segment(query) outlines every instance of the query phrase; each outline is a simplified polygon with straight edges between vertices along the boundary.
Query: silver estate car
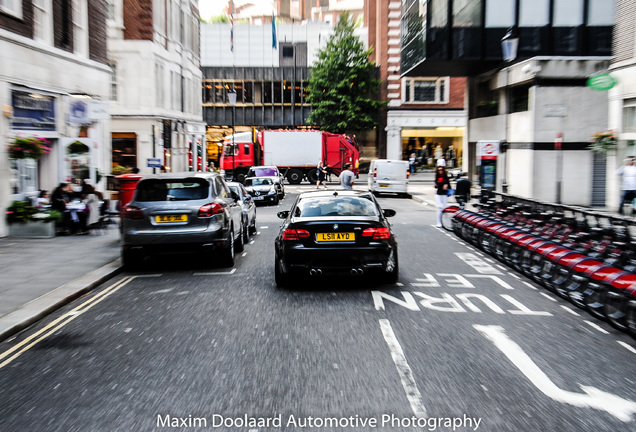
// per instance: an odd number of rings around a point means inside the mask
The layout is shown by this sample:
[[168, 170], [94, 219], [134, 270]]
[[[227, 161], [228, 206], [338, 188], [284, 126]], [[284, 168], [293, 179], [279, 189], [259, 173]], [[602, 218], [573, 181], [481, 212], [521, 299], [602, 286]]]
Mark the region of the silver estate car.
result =
[[239, 196], [242, 205], [243, 223], [243, 240], [246, 245], [249, 241], [249, 235], [256, 232], [256, 205], [252, 197], [241, 183], [237, 182], [227, 182], [229, 188]]
[[146, 255], [181, 253], [198, 253], [207, 251], [220, 253], [221, 265], [230, 267], [234, 265], [235, 253], [243, 251], [244, 243], [241, 203], [239, 197], [229, 189], [224, 179], [217, 173], [171, 173], [145, 176], [138, 182], [132, 201], [120, 211], [122, 247], [121, 255], [124, 266], [130, 268], [138, 266]]

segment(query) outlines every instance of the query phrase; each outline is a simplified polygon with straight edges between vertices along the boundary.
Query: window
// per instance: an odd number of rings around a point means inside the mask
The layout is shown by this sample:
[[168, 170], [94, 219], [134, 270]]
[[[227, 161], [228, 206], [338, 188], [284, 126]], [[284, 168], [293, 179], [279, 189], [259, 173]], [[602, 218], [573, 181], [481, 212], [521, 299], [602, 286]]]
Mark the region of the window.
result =
[[72, 6], [73, 20], [74, 51], [80, 55], [88, 58], [88, 20], [87, 5], [85, 0], [73, 0]]
[[228, 188], [226, 184], [220, 177], [216, 177], [214, 181], [215, 181], [216, 189], [217, 196], [221, 198], [227, 198], [231, 196], [231, 195]]
[[583, 24], [584, 5], [582, 0], [556, 0], [554, 4], [553, 19], [553, 26], [558, 27], [575, 27]]
[[115, 21], [116, 15], [116, 9], [115, 0], [108, 0], [107, 5], [107, 19], [111, 21]]
[[51, 9], [51, 4], [50, 0], [33, 0], [34, 18], [34, 39], [48, 44], [52, 44], [52, 23], [50, 11]]
[[294, 47], [291, 45], [284, 45], [286, 46], [282, 46], [282, 54], [283, 58], [293, 58], [294, 54]]
[[356, 216], [377, 217], [379, 213], [376, 206], [370, 199], [363, 197], [334, 198], [330, 196], [326, 197], [306, 198], [299, 201], [295, 213], [298, 216], [308, 217], [327, 216]]
[[17, 18], [22, 19], [23, 16], [22, 11], [22, 0], [0, 0], [0, 11], [16, 17]]
[[111, 63], [110, 65], [111, 69], [110, 80], [110, 100], [112, 101], [116, 101], [118, 100], [117, 95], [117, 67], [115, 63]]
[[439, 104], [448, 103], [448, 77], [444, 77], [442, 78], [419, 78], [405, 79], [403, 91], [405, 103], [416, 103]]
[[613, 1], [603, 0], [589, 0], [587, 26], [612, 26], [614, 22], [615, 6]]
[[550, 0], [520, 0], [519, 21], [519, 27], [541, 27], [549, 24], [550, 18]]
[[632, 133], [636, 132], [636, 101], [630, 104], [625, 106], [623, 110], [623, 120], [622, 133]]
[[137, 201], [145, 202], [191, 200], [200, 200], [208, 197], [209, 183], [202, 179], [183, 179], [182, 181], [160, 180], [151, 179], [140, 182], [137, 188]]
[[526, 85], [522, 85], [520, 86], [515, 86], [510, 88], [510, 113], [528, 111], [529, 107], [529, 94], [530, 88]]

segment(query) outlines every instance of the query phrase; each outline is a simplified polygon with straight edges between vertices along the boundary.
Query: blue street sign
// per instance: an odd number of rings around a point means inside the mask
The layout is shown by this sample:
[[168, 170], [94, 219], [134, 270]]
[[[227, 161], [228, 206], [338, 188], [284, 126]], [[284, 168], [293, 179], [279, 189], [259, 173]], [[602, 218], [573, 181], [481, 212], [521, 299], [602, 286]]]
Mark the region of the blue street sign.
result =
[[162, 162], [160, 158], [147, 158], [147, 167], [154, 168], [159, 168], [162, 166]]

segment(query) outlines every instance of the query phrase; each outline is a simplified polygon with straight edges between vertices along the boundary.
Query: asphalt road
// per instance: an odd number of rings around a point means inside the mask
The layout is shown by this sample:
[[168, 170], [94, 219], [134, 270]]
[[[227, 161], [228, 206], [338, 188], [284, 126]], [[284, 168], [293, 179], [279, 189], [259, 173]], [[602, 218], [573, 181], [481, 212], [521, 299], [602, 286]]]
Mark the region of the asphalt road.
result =
[[294, 289], [278, 290], [273, 281], [273, 240], [280, 225], [275, 212], [289, 208], [297, 188], [287, 187], [288, 197], [277, 207], [258, 207], [258, 233], [232, 269], [218, 268], [188, 259], [158, 260], [139, 273], [125, 273], [0, 345], [0, 431], [144, 431], [167, 430], [267, 431], [555, 431], [564, 432], [633, 431], [636, 427], [636, 342], [551, 294], [435, 226], [434, 208], [406, 199], [381, 198], [381, 205], [398, 211], [392, 222], [399, 239], [400, 283], [391, 287], [364, 280], [300, 280]]

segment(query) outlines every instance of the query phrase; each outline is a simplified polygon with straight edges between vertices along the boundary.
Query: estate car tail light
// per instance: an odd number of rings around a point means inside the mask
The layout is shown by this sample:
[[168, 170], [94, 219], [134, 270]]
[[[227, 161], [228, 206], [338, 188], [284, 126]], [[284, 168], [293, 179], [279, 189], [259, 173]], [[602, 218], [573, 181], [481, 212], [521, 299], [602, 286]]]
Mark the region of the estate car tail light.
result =
[[120, 217], [130, 219], [136, 220], [140, 220], [144, 219], [144, 211], [139, 208], [134, 206], [126, 205], [120, 213]]
[[200, 218], [209, 218], [217, 214], [224, 213], [225, 209], [221, 204], [217, 203], [209, 203], [202, 206], [199, 210], [197, 216]]
[[381, 228], [368, 228], [363, 231], [362, 234], [363, 237], [370, 237], [373, 239], [389, 239], [390, 237], [390, 231], [388, 228], [384, 227], [379, 227]]
[[297, 241], [301, 239], [302, 238], [310, 237], [310, 233], [308, 231], [301, 229], [290, 229], [288, 228], [283, 231], [282, 235], [282, 239], [285, 241], [289, 241], [293, 240]]

